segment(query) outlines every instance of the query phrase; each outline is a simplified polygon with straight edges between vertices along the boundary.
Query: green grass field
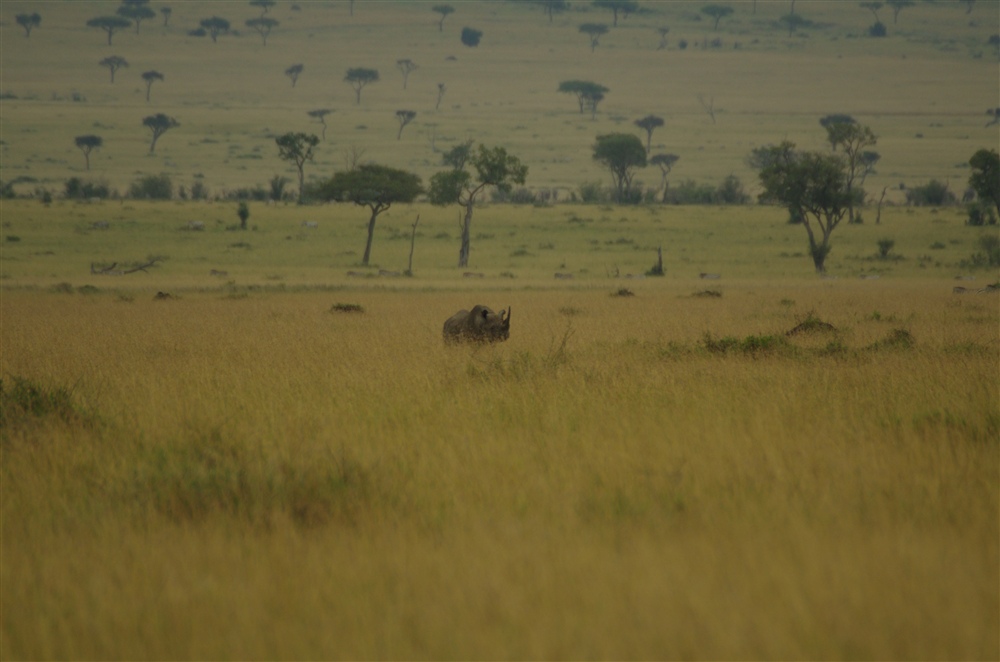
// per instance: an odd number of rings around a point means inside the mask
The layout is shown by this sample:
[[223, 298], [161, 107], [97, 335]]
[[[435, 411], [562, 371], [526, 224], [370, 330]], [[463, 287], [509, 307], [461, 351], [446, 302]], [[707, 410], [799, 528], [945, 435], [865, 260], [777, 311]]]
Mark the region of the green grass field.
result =
[[[113, 2], [6, 2], [0, 6], [2, 121], [0, 178], [23, 196], [0, 203], [0, 659], [1000, 659], [1000, 311], [997, 268], [984, 266], [982, 237], [997, 237], [997, 227], [969, 228], [964, 207], [906, 208], [900, 188], [939, 178], [958, 194], [967, 186], [969, 155], [998, 141], [983, 111], [997, 104], [997, 3], [919, 2], [898, 15], [880, 10], [890, 36], [869, 39], [870, 12], [850, 2], [795, 2], [812, 25], [790, 37], [776, 22], [790, 2], [740, 2], [714, 33], [700, 3], [643, 1], [591, 54], [578, 23], [612, 19], [581, 1], [552, 22], [530, 4], [461, 2], [439, 33], [431, 3], [362, 1], [278, 3], [269, 13], [281, 22], [264, 46], [242, 23], [258, 13], [245, 2], [176, 2], [167, 29], [159, 17], [107, 40], [85, 20], [115, 11]], [[785, 210], [763, 206], [584, 205], [564, 202], [585, 182], [609, 182], [589, 156], [594, 138], [652, 112], [665, 117], [652, 149], [681, 155], [670, 180], [715, 184], [733, 172], [756, 192], [745, 158], [753, 147], [789, 138], [810, 149], [825, 149], [819, 116], [848, 112], [875, 130], [882, 159], [866, 184], [869, 193], [891, 186], [878, 225], [874, 206], [833, 233], [827, 279], [815, 276], [803, 227], [788, 224]], [[179, 186], [203, 180], [214, 198], [293, 173], [277, 157], [274, 134], [320, 129], [305, 113], [333, 107], [326, 140], [307, 172], [315, 180], [343, 167], [348, 152], [428, 178], [439, 169], [441, 152], [468, 138], [506, 147], [529, 166], [528, 188], [558, 190], [560, 202], [543, 206], [484, 203], [474, 213], [469, 273], [458, 270], [458, 208], [397, 204], [377, 220], [371, 267], [360, 267], [368, 211], [352, 205], [251, 204], [248, 230], [239, 230], [235, 201], [65, 200], [60, 194], [69, 176], [106, 182], [121, 193], [142, 174], [168, 173]], [[447, 316], [478, 303], [512, 310], [511, 339], [494, 347], [444, 346], [440, 330]], [[591, 78], [612, 88], [593, 122], [555, 88], [567, 78]], [[353, 66], [377, 66], [383, 75], [356, 106], [342, 72]], [[180, 121], [150, 156], [142, 116], [164, 111]], [[186, 36], [200, 18], [227, 16], [241, 33], [212, 40]], [[103, 134], [88, 174], [72, 137]], [[98, 60], [112, 53], [130, 60], [112, 86]], [[44, 19], [27, 40], [13, 16], [33, 10]], [[462, 47], [457, 36], [466, 24], [485, 31], [478, 49]], [[398, 142], [393, 112], [401, 107], [419, 111]], [[419, 64], [405, 92], [394, 62], [406, 56]], [[163, 71], [147, 105], [140, 72]], [[282, 71], [298, 61], [306, 67], [294, 91]], [[697, 95], [715, 98], [716, 123], [701, 109]], [[662, 247], [666, 276], [647, 277]], [[668, 49], [656, 51], [661, 26], [670, 26]], [[439, 111], [433, 110], [439, 81], [449, 88]], [[876, 255], [883, 239], [896, 242], [885, 259]]]

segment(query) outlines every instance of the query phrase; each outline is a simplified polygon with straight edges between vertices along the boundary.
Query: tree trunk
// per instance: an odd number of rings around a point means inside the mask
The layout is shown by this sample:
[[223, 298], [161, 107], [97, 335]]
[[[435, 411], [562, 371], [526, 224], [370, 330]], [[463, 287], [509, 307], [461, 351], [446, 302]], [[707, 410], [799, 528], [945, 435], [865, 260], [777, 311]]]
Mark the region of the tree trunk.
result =
[[366, 246], [362, 262], [363, 266], [368, 266], [372, 247], [374, 230], [378, 212], [374, 207], [368, 224]]
[[413, 274], [412, 269], [413, 257], [415, 245], [415, 236], [420, 217], [419, 213], [416, 217], [415, 221], [412, 225], [411, 240], [411, 245], [409, 254], [408, 267], [405, 275], [412, 276]]
[[299, 182], [298, 201], [299, 205], [303, 204], [304, 196], [304, 171], [303, 164], [297, 164]]
[[470, 250], [470, 231], [474, 200], [470, 197], [469, 201], [466, 204], [466, 210], [462, 226], [461, 243], [458, 267], [467, 267], [468, 265]]

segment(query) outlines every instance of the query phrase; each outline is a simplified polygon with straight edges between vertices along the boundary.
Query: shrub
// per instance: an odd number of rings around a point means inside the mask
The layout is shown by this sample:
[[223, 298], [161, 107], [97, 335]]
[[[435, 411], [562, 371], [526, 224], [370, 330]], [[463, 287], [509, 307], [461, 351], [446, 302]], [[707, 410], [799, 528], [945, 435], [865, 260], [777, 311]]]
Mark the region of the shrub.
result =
[[587, 182], [580, 185], [579, 192], [581, 202], [589, 204], [602, 203], [607, 203], [611, 197], [609, 191], [599, 183], [595, 182]]
[[891, 250], [895, 244], [894, 240], [889, 238], [882, 238], [877, 241], [878, 249], [878, 257], [881, 259], [887, 259]]
[[170, 200], [173, 196], [173, 185], [169, 176], [165, 174], [158, 175], [148, 175], [134, 181], [131, 185], [129, 191], [129, 197], [136, 199], [165, 200]]
[[948, 189], [948, 184], [933, 179], [925, 185], [910, 188], [906, 193], [907, 203], [914, 206], [939, 206], [955, 204], [956, 200], [956, 196]]
[[68, 199], [73, 199], [106, 198], [110, 197], [110, 190], [108, 184], [104, 182], [86, 182], [77, 177], [72, 177], [65, 182], [64, 187], [64, 197]]
[[534, 204], [538, 201], [536, 194], [526, 187], [521, 187], [510, 191], [502, 191], [495, 188], [491, 195], [491, 200], [496, 203], [523, 204]]
[[972, 255], [972, 266], [977, 267], [995, 267], [1000, 266], [1000, 236], [993, 234], [983, 234], [976, 240], [981, 251]]
[[876, 21], [873, 25], [870, 26], [868, 32], [870, 37], [885, 37], [887, 34], [887, 29], [885, 25], [880, 21]]
[[967, 215], [966, 224], [972, 226], [978, 226], [993, 225], [997, 224], [997, 218], [991, 206], [980, 202], [968, 205], [967, 210]]
[[[94, 417], [85, 413], [74, 404], [69, 390], [63, 387], [45, 388], [25, 378], [15, 376], [5, 382], [0, 378], [0, 430], [24, 424], [30, 421], [46, 419], [52, 417], [67, 423], [78, 423], [92, 424]], [[3, 438], [8, 439], [6, 433]]]
[[723, 181], [716, 190], [716, 198], [715, 202], [719, 204], [737, 204], [735, 205], [747, 204], [750, 200], [750, 196], [745, 192], [741, 181], [737, 176], [730, 174]]

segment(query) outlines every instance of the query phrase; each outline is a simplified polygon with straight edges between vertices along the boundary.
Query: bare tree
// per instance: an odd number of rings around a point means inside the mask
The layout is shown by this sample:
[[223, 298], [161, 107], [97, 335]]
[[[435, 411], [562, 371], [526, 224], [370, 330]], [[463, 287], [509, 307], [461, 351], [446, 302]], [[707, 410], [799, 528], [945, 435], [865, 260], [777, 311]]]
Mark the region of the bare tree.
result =
[[297, 80], [304, 68], [304, 64], [294, 64], [287, 68], [284, 73], [291, 79], [293, 88], [296, 86]]
[[714, 103], [714, 96], [710, 96], [706, 98], [704, 94], [698, 93], [697, 98], [704, 111], [709, 115], [713, 124], [716, 122]]

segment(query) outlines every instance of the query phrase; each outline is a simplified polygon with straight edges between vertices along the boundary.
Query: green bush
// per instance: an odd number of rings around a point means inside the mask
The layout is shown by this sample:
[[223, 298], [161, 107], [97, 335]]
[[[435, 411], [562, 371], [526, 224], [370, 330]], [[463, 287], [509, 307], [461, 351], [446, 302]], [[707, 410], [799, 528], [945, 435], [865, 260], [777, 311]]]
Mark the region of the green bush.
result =
[[83, 181], [78, 177], [72, 177], [65, 182], [64, 187], [64, 198], [71, 199], [107, 198], [111, 195], [109, 185], [104, 182]]
[[131, 183], [129, 190], [129, 197], [135, 199], [162, 200], [170, 200], [173, 196], [173, 184], [170, 178], [167, 174], [161, 174], [159, 175], [148, 175], [136, 180]]
[[933, 178], [931, 181], [924, 185], [911, 188], [906, 193], [906, 199], [908, 204], [915, 206], [942, 206], [955, 204], [957, 199], [955, 195], [948, 189], [948, 185]]

